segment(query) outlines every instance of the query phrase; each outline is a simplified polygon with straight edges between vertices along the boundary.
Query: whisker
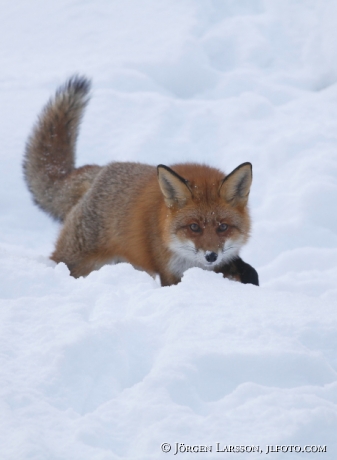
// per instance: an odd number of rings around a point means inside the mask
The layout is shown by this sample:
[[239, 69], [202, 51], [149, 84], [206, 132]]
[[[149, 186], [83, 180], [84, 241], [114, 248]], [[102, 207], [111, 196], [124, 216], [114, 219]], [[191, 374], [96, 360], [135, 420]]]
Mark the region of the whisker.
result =
[[177, 249], [184, 251], [187, 251], [192, 253], [193, 254], [197, 254], [197, 250], [194, 248], [181, 244], [177, 246]]

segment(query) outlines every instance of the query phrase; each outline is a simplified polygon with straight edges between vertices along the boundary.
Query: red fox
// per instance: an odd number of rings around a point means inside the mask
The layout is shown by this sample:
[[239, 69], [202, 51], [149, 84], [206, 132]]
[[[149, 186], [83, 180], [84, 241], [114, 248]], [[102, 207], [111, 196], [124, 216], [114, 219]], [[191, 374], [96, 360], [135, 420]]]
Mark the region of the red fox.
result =
[[133, 162], [113, 162], [105, 166], [88, 165], [75, 169], [75, 147], [82, 115], [89, 99], [90, 81], [84, 77], [74, 76], [58, 89], [55, 96], [45, 106], [27, 143], [24, 161], [24, 173], [27, 184], [36, 204], [56, 219], [64, 222], [51, 259], [58, 263], [64, 262], [74, 277], [84, 276], [108, 263], [126, 261], [154, 276], [159, 275], [162, 286], [177, 284], [186, 270], [192, 267], [199, 267], [221, 273], [226, 277], [246, 283], [258, 284], [257, 272], [238, 257], [240, 249], [249, 239], [250, 221], [247, 204], [252, 178], [252, 165], [244, 162], [227, 176], [219, 170], [205, 165], [191, 163], [177, 164], [169, 167], [161, 164], [157, 167]]

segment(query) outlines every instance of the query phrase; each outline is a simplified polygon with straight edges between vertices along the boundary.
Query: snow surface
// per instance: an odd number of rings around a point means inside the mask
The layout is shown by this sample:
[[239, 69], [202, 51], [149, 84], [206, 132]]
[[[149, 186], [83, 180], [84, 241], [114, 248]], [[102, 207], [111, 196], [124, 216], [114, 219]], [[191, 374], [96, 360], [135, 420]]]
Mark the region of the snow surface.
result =
[[[0, 53], [1, 148], [0, 217], [0, 331], [0, 460], [97, 460], [174, 458], [175, 443], [213, 446], [213, 453], [179, 453], [176, 458], [237, 458], [237, 454], [215, 453], [216, 445], [259, 445], [266, 453], [266, 445], [326, 446], [326, 453], [273, 453], [272, 458], [337, 458], [337, 76], [337, 3], [333, 0], [160, 0], [57, 0], [19, 0], [1, 4]], [[254, 174], [250, 205], [253, 222], [252, 236], [241, 256], [259, 270], [261, 286], [240, 285], [199, 269], [189, 270], [179, 285], [163, 288], [147, 274], [136, 271], [129, 265], [107, 266], [83, 279], [72, 279], [63, 263], [56, 266], [48, 259], [59, 227], [33, 205], [23, 180], [21, 167], [24, 144], [40, 110], [55, 89], [76, 72], [93, 78], [93, 96], [82, 125], [78, 148], [78, 165], [124, 160], [155, 164], [188, 161], [206, 162], [229, 172], [244, 161], [252, 161]], [[262, 458], [259, 453], [241, 453], [240, 458]], [[171, 443], [172, 452], [162, 453], [161, 443]]]

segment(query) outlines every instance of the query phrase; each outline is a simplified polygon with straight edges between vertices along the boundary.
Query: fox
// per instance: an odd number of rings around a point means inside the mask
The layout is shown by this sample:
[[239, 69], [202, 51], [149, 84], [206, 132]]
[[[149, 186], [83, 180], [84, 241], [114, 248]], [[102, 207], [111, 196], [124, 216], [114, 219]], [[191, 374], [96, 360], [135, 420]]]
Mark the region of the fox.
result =
[[126, 262], [154, 277], [158, 275], [162, 286], [171, 286], [180, 282], [185, 271], [192, 267], [222, 273], [224, 277], [247, 284], [259, 284], [257, 271], [239, 257], [240, 248], [249, 240], [251, 222], [248, 207], [248, 200], [252, 179], [252, 165], [248, 162], [241, 164], [227, 175], [218, 169], [204, 164], [194, 163], [181, 163], [168, 166], [161, 164], [155, 166], [134, 162], [112, 162], [104, 166], [92, 164], [75, 168], [76, 144], [83, 115], [90, 98], [91, 82], [86, 76], [74, 75], [58, 88], [43, 109], [26, 143], [23, 165], [24, 178], [35, 203], [43, 210], [62, 225], [51, 259], [57, 263], [64, 262], [74, 278], [84, 277], [106, 264]]

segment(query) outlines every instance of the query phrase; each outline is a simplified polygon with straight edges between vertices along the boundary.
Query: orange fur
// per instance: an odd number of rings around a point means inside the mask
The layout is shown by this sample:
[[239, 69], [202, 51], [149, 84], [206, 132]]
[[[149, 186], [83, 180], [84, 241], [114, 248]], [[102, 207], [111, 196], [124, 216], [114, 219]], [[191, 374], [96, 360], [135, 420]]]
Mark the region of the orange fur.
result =
[[26, 180], [35, 200], [44, 210], [64, 223], [51, 258], [55, 261], [66, 263], [74, 277], [84, 276], [103, 265], [112, 262], [126, 261], [153, 275], [159, 274], [163, 286], [178, 283], [185, 269], [195, 266], [218, 272], [234, 279], [241, 279], [231, 264], [238, 255], [240, 248], [249, 239], [250, 221], [247, 205], [252, 176], [250, 163], [244, 163], [227, 176], [218, 169], [198, 164], [177, 164], [170, 167], [162, 165], [156, 167], [135, 163], [111, 163], [103, 167], [93, 165], [75, 169], [74, 153], [78, 127], [87, 101], [90, 84], [85, 78], [74, 77], [58, 90], [55, 97], [46, 106], [27, 144], [24, 166]]

